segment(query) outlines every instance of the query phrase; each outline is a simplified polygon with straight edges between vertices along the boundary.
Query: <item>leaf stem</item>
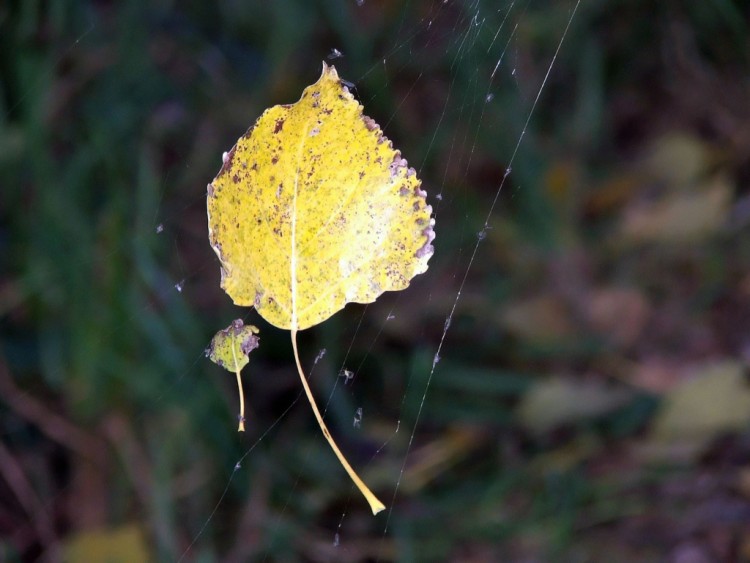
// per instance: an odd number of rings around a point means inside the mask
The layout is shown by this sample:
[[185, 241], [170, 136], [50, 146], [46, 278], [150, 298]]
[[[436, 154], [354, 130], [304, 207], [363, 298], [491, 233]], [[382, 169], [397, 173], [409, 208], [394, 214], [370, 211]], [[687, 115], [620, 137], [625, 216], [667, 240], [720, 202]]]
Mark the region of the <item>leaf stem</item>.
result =
[[241, 377], [241, 370], [236, 370], [235, 372], [237, 380], [240, 403], [240, 410], [239, 419], [238, 432], [245, 432], [245, 419], [244, 412], [245, 408], [244, 403], [244, 394]]
[[324, 422], [313, 396], [300, 362], [297, 345], [297, 330], [291, 330], [291, 336], [295, 360], [297, 367], [305, 392], [323, 434], [329, 443], [340, 462], [354, 483], [367, 500], [374, 515], [385, 509], [385, 506], [372, 492], [356, 473], [337, 446]]
[[235, 369], [234, 371], [236, 375], [238, 387], [238, 391], [240, 402], [240, 412], [239, 417], [238, 432], [244, 432], [245, 428], [244, 421], [245, 423], [244, 410], [244, 394], [241, 377], [241, 369], [238, 365], [238, 362], [236, 354], [236, 348], [233, 344], [232, 349], [232, 353], [234, 361]]

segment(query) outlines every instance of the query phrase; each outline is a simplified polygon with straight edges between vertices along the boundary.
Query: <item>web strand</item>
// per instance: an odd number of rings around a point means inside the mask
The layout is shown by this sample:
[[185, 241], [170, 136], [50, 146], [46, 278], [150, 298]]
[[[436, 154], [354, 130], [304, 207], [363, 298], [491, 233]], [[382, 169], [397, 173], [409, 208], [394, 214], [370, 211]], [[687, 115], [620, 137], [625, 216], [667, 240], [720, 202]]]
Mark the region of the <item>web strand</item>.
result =
[[[383, 539], [386, 536], [408, 460], [430, 387], [449, 330], [468, 277], [477, 255], [481, 243], [485, 237], [478, 236], [460, 282], [459, 286], [447, 317], [444, 326], [433, 360], [408, 441], [394, 491], [388, 506], [386, 520], [383, 531]], [[507, 170], [496, 190], [494, 197], [486, 215], [481, 233], [488, 228], [496, 206], [526, 132], [556, 61], [581, 1], [576, 0], [564, 30], [558, 42], [535, 98], [525, 120], [523, 127], [508, 162]]]
[[[484, 90], [479, 69], [475, 69], [470, 86], [463, 97], [454, 90], [460, 75], [457, 70], [469, 52], [476, 50], [486, 25], [485, 18], [481, 17], [482, 2], [474, 0], [445, 33], [435, 32], [428, 35], [426, 45], [434, 41], [449, 39], [454, 52], [450, 62], [450, 80], [446, 86], [445, 99], [431, 135], [425, 136], [426, 148], [419, 170], [420, 176], [434, 150], [439, 134], [454, 113], [458, 113], [458, 121], [469, 124], [463, 134], [457, 133], [451, 136], [443, 174], [438, 193], [431, 192], [429, 197], [437, 197], [433, 204], [437, 214], [445, 209], [442, 200], [444, 191], [447, 197], [456, 197], [458, 193], [446, 189], [448, 182], [448, 168], [456, 162], [465, 177], [474, 161], [480, 128], [485, 121], [489, 98], [495, 80], [518, 29], [518, 22], [508, 27], [517, 2], [510, 3], [487, 48], [487, 54], [506, 36], [502, 30], [507, 30], [507, 39], [487, 79], [487, 86], [481, 108], [471, 103], [472, 96]], [[100, 334], [92, 341], [94, 345], [115, 337], [119, 327], [128, 326], [146, 313], [158, 311], [166, 301], [176, 298], [185, 290], [189, 290], [200, 273], [211, 268], [218, 271], [218, 262], [214, 260], [206, 261], [196, 268], [186, 268], [177, 243], [176, 225], [181, 214], [192, 205], [203, 204], [205, 192], [191, 195], [185, 204], [167, 215], [161, 211], [171, 172], [167, 172], [158, 183], [157, 201], [153, 215], [145, 219], [139, 216], [138, 220], [145, 225], [137, 225], [133, 237], [125, 241], [119, 241], [103, 253], [77, 259], [79, 268], [92, 269], [100, 262], [104, 263], [113, 256], [130, 253], [130, 248], [145, 247], [155, 240], [166, 246], [174, 246], [179, 276], [166, 282], [155, 280], [146, 281], [153, 302], [145, 302], [130, 310], [121, 320], [119, 325]], [[455, 268], [450, 274], [456, 279], [461, 276], [442, 329], [412, 426], [409, 432], [409, 437], [401, 461], [382, 531], [382, 539], [387, 535], [413, 445], [423, 414], [435, 372], [439, 364], [458, 305], [464, 295], [465, 287], [499, 200], [514, 162], [580, 4], [580, 0], [576, 0], [539, 88], [523, 123], [523, 127], [508, 160], [506, 172], [497, 188], [472, 247], [464, 268]], [[396, 58], [404, 53], [419, 34], [431, 29], [433, 22], [444, 16], [449, 3], [440, 1], [431, 5], [427, 14], [419, 20], [414, 30], [405, 30], [406, 16], [402, 17], [397, 34], [407, 36], [395, 40], [393, 46], [359, 78], [363, 80], [383, 64], [386, 82], [397, 75], [407, 65], [399, 65]], [[242, 468], [242, 464], [288, 415], [302, 396], [301, 391], [293, 401], [276, 417], [238, 459], [230, 473], [222, 490], [219, 484], [226, 478], [221, 476], [216, 488], [222, 491], [210, 512], [178, 560], [185, 560], [215, 519], [221, 505], [226, 501], [236, 477]], [[203, 355], [202, 350], [189, 358], [182, 368], [173, 373], [169, 385], [153, 398], [154, 407], [161, 407], [168, 396], [192, 374], [206, 375], [202, 367]], [[407, 110], [407, 102], [419, 95], [429, 77], [426, 71], [409, 77], [410, 82], [395, 103], [384, 128], [392, 124], [399, 115]], [[348, 516], [355, 490], [352, 486], [335, 530], [336, 543], [346, 541], [343, 525]], [[370, 458], [370, 462], [377, 459], [401, 430], [402, 417], [398, 416], [393, 424], [394, 428], [390, 436], [380, 438], [381, 445]], [[386, 323], [391, 317], [391, 312], [371, 338], [364, 357], [353, 371], [356, 375], [380, 338]], [[347, 349], [339, 373], [346, 369], [350, 355], [364, 318], [365, 308]], [[339, 384], [340, 377], [336, 377], [322, 413], [324, 418], [335, 392], [345, 387]], [[96, 28], [93, 24], [78, 36], [66, 52], [75, 48]], [[398, 412], [403, 413], [412, 382], [408, 379]], [[8, 111], [14, 111], [30, 94], [36, 85], [32, 85]], [[452, 258], [463, 263], [464, 246], [460, 246]], [[135, 414], [134, 422], [141, 422], [149, 415], [145, 411]], [[283, 507], [281, 514], [286, 513], [291, 495]], [[300, 467], [297, 474], [298, 479], [306, 470]], [[232, 420], [230, 414], [233, 410], [227, 407], [227, 419]], [[348, 391], [357, 383], [354, 377]], [[231, 425], [227, 423], [227, 432], [233, 432]], [[281, 525], [279, 516], [275, 529]], [[399, 293], [397, 304], [402, 297]], [[370, 100], [377, 96], [377, 91]], [[53, 288], [44, 291], [52, 292]], [[470, 147], [468, 151], [461, 150]]]

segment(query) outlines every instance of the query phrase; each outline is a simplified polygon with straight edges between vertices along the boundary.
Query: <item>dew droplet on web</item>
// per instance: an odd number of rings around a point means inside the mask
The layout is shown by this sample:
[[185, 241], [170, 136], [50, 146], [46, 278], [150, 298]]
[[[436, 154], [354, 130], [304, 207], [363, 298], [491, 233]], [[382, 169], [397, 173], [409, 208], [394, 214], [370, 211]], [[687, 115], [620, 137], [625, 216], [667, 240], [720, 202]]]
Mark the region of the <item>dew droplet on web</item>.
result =
[[487, 234], [486, 232], [486, 228], [478, 232], [477, 235], [478, 241], [482, 241], [486, 238]]
[[444, 325], [444, 332], [447, 332], [451, 324], [451, 317], [448, 317], [445, 322]]
[[494, 98], [494, 94], [492, 93], [488, 93], [485, 99], [486, 104], [487, 103], [491, 102]]
[[363, 411], [362, 407], [358, 407], [355, 413], [355, 415], [353, 421], [353, 427], [356, 428], [360, 428], [361, 426]]
[[432, 366], [433, 368], [439, 363], [440, 359], [440, 358], [439, 354], [436, 353], [433, 359], [433, 363]]
[[161, 223], [157, 225], [155, 230], [156, 234], [159, 234], [163, 232], [164, 231], [164, 227], [162, 223]]
[[326, 353], [326, 349], [324, 348], [322, 348], [317, 355], [314, 361], [314, 365], [318, 365], [316, 364], [324, 357]]
[[175, 284], [174, 286], [176, 290], [180, 293], [182, 292], [184, 288], [185, 280], [181, 280], [181, 281]]
[[223, 152], [222, 157], [222, 164], [226, 164], [228, 160], [229, 157], [229, 153], [227, 152]]
[[[340, 544], [340, 538], [339, 533], [335, 533], [333, 544], [334, 547], [338, 547]], [[364, 3], [363, 2], [363, 0], [358, 0], [358, 4]]]
[[389, 314], [386, 319], [386, 321], [394, 320], [396, 318], [395, 315], [391, 314]]
[[505, 171], [504, 177], [506, 177], [511, 174], [512, 170], [512, 168], [511, 167], [507, 167]]
[[435, 195], [435, 197], [438, 201], [442, 201], [443, 197], [441, 193], [439, 193]]
[[344, 379], [344, 383], [349, 383], [354, 377], [354, 372], [344, 368], [339, 375], [339, 377], [343, 377]]
[[339, 376], [345, 378], [345, 384], [352, 380], [354, 376], [353, 372], [349, 370], [344, 368], [340, 373]]
[[344, 56], [342, 52], [335, 48], [333, 48], [327, 57], [328, 60], [332, 60], [336, 59], [341, 58]]
[[235, 472], [236, 471], [240, 469], [241, 469], [241, 463], [239, 462], [237, 462], [234, 467]]

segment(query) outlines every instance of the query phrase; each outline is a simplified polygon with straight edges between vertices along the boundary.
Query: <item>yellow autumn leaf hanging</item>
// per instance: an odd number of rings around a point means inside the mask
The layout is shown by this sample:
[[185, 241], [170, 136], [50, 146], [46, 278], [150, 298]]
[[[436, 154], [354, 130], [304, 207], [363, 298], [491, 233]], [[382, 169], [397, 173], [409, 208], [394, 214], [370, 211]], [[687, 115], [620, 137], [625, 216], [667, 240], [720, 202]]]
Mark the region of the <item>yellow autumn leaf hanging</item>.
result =
[[244, 396], [240, 372], [249, 362], [249, 354], [259, 346], [258, 329], [252, 325], [245, 325], [241, 319], [236, 319], [226, 328], [216, 333], [206, 351], [206, 356], [213, 362], [236, 375], [240, 400], [240, 409], [238, 431], [245, 431], [244, 402]]
[[321, 429], [347, 471], [368, 500], [374, 513], [384, 508], [347, 463], [324, 424], [302, 370], [297, 351], [296, 333], [327, 319], [350, 302], [371, 303], [385, 291], [406, 289], [413, 276], [425, 272], [432, 250], [434, 220], [415, 172], [370, 117], [363, 115], [362, 108], [340, 80], [334, 67], [324, 64], [320, 80], [305, 89], [297, 104], [276, 106], [266, 110], [223, 159], [222, 169], [207, 189], [209, 239], [221, 263], [222, 287], [238, 306], [254, 306], [263, 318], [277, 327], [291, 331], [295, 359], [302, 382]]
[[413, 276], [426, 271], [433, 238], [431, 212], [415, 173], [370, 118], [363, 115], [361, 107], [338, 78], [335, 68], [325, 65], [320, 81], [305, 89], [299, 103], [269, 108], [226, 156], [221, 171], [208, 188], [209, 239], [222, 264], [222, 286], [238, 306], [254, 306], [265, 320], [280, 328], [302, 330], [326, 320], [349, 302], [370, 303], [385, 291], [405, 289]]

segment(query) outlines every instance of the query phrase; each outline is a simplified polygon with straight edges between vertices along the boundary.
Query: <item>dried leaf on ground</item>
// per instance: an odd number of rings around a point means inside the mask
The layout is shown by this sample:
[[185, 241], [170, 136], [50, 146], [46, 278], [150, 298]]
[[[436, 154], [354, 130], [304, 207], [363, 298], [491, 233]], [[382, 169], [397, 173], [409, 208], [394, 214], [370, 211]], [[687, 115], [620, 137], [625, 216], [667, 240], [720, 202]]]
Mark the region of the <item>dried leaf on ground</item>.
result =
[[750, 422], [750, 387], [747, 382], [742, 364], [734, 361], [722, 361], [703, 366], [693, 377], [673, 389], [667, 396], [655, 419], [651, 435], [652, 440], [664, 443], [696, 443], [700, 445], [724, 432], [743, 430]]
[[685, 243], [702, 240], [715, 233], [726, 223], [730, 208], [733, 190], [727, 178], [718, 176], [700, 190], [692, 192], [673, 192], [653, 202], [634, 202], [625, 210], [620, 229], [620, 235], [623, 240], [630, 243]]
[[650, 309], [646, 299], [639, 290], [628, 288], [603, 288], [592, 292], [588, 300], [588, 319], [591, 326], [599, 334], [614, 344], [624, 347], [634, 344], [641, 334], [649, 315]]
[[608, 386], [600, 382], [586, 381], [578, 381], [561, 377], [553, 377], [535, 385], [523, 397], [517, 411], [521, 424], [528, 429], [536, 433], [542, 433], [561, 425], [574, 423], [587, 419], [604, 415], [624, 405], [633, 396], [627, 390]]
[[711, 157], [709, 147], [705, 142], [693, 135], [679, 132], [672, 132], [655, 139], [649, 146], [647, 156], [644, 163], [648, 174], [653, 179], [663, 183], [666, 188], [680, 190], [691, 189], [696, 182], [700, 182], [709, 168]]
[[139, 525], [129, 525], [116, 528], [78, 532], [65, 541], [63, 552], [65, 561], [94, 561], [116, 563], [144, 562], [152, 560], [143, 530]]
[[568, 306], [562, 299], [553, 295], [544, 295], [534, 297], [508, 305], [502, 314], [501, 321], [504, 327], [512, 333], [526, 340], [533, 341], [546, 341], [562, 339], [570, 336], [575, 331]]

